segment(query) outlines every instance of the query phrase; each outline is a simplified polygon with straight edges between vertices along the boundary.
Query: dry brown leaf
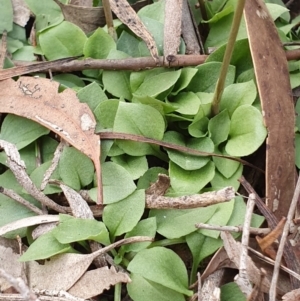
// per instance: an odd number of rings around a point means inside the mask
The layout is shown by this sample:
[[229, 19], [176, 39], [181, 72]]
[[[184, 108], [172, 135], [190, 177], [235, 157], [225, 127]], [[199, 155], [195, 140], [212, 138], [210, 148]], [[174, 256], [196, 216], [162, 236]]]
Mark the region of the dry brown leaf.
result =
[[[235, 241], [231, 234], [229, 232], [223, 231], [225, 232], [221, 232], [221, 237], [224, 243], [224, 247], [231, 261], [239, 268], [240, 262], [241, 247], [241, 243]], [[255, 265], [252, 260], [248, 255], [247, 258], [246, 271], [250, 281], [255, 284], [259, 284], [258, 282], [260, 278], [260, 271]], [[270, 283], [268, 279], [264, 278], [261, 288], [263, 292], [267, 293], [268, 292], [270, 287]]]
[[[15, 253], [12, 249], [13, 248], [8, 248], [1, 245], [0, 246], [0, 268], [7, 272], [8, 273], [12, 276], [16, 278], [20, 277], [25, 280], [26, 279], [24, 276], [22, 264], [18, 260], [20, 256], [20, 255]], [[0, 291], [2, 292], [6, 290], [11, 287], [11, 284], [4, 279], [5, 278], [0, 277]]]
[[26, 4], [24, 0], [12, 0], [13, 12], [13, 22], [23, 27], [25, 27], [25, 26], [30, 18], [30, 10]]
[[299, 301], [300, 299], [300, 289], [295, 289], [297, 290], [293, 290], [289, 292], [282, 297], [282, 300], [287, 301]]
[[275, 25], [267, 10], [265, 3], [261, 0], [254, 0], [252, 1], [246, 1], [244, 12], [250, 47], [256, 78], [258, 88], [261, 101], [265, 124], [268, 130], [266, 158], [266, 197], [268, 206], [278, 219], [287, 215], [293, 195], [295, 186], [295, 178], [294, 174], [295, 166], [294, 134], [295, 116], [287, 62], [286, 56]]
[[132, 243], [136, 242], [153, 241], [150, 237], [137, 236], [120, 240], [104, 248], [90, 254], [85, 255], [81, 254], [74, 254], [70, 253], [66, 254], [61, 254], [54, 256], [48, 261], [46, 261], [44, 265], [40, 265], [35, 262], [28, 262], [29, 267], [28, 270], [29, 271], [28, 280], [30, 289], [61, 291], [68, 291], [79, 279], [85, 272], [95, 258], [106, 253], [112, 249], [124, 244]]
[[112, 286], [118, 283], [127, 283], [131, 282], [129, 276], [125, 273], [117, 272], [114, 267], [108, 268], [109, 267], [104, 267], [95, 270], [87, 271], [72, 288], [70, 288], [68, 292], [72, 295], [81, 298], [85, 299], [89, 299], [95, 296], [100, 295], [103, 291], [108, 289]]
[[96, 169], [98, 189], [98, 203], [102, 203], [102, 187], [100, 161], [100, 141], [99, 136], [95, 135], [94, 131], [96, 123], [94, 116], [87, 105], [79, 102], [74, 91], [70, 89], [66, 89], [62, 93], [58, 93], [58, 89], [59, 83], [44, 78], [24, 77], [20, 77], [17, 82], [9, 79], [0, 82], [0, 112], [5, 113], [10, 113], [28, 118], [46, 127], [54, 132], [93, 160]]
[[[80, 6], [82, 3], [73, 3], [66, 5], [62, 3], [58, 0], [54, 0], [60, 7], [63, 13], [65, 20], [75, 24], [81, 28], [86, 34], [95, 30], [99, 27], [103, 27], [106, 23], [103, 7], [88, 7], [86, 0], [83, 0], [84, 6]], [[137, 11], [142, 7], [150, 3], [150, 1], [148, 0], [143, 0], [135, 3], [131, 6]]]
[[116, 1], [114, 0], [110, 0], [111, 9], [122, 22], [122, 23], [126, 25], [138, 36], [145, 42], [149, 50], [151, 55], [156, 62], [159, 62], [158, 52], [155, 41], [150, 32], [149, 32], [136, 13], [126, 0], [120, 0]]
[[164, 35], [164, 56], [168, 61], [168, 56], [172, 56], [176, 55], [179, 49], [181, 33], [182, 25], [182, 12], [183, 0], [166, 0], [165, 5], [165, 12]]
[[156, 182], [151, 184], [151, 186], [146, 190], [146, 194], [155, 195], [159, 196], [160, 195], [164, 195], [167, 190], [170, 186], [170, 177], [164, 174], [159, 174]]

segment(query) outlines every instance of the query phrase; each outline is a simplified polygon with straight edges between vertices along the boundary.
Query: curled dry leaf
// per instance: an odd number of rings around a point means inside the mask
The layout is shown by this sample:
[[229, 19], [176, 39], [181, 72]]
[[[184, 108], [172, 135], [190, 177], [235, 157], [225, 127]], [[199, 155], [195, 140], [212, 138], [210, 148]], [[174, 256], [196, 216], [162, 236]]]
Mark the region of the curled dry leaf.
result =
[[121, 282], [124, 283], [128, 283], [132, 281], [127, 274], [122, 272], [117, 272], [114, 267], [109, 268], [107, 267], [103, 267], [95, 270], [88, 271], [82, 276], [68, 292], [72, 295], [80, 298], [89, 299], [93, 297], [101, 294], [104, 290], [109, 288], [114, 285]]
[[93, 114], [87, 105], [79, 102], [74, 91], [70, 89], [66, 89], [62, 93], [58, 93], [58, 89], [59, 83], [44, 78], [24, 77], [20, 77], [17, 82], [9, 79], [0, 82], [0, 113], [9, 113], [25, 117], [39, 123], [54, 132], [93, 160], [96, 169], [98, 189], [98, 203], [102, 203], [102, 187], [100, 163], [100, 140], [98, 136], [94, 134], [96, 122]]

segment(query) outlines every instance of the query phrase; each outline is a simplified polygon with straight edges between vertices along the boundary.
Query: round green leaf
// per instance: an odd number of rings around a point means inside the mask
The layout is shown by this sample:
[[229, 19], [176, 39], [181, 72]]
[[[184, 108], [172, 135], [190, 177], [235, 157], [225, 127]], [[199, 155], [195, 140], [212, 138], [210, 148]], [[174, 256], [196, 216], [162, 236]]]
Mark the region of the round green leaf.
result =
[[237, 108], [234, 112], [231, 119], [229, 138], [225, 149], [228, 154], [234, 156], [246, 156], [251, 154], [256, 151], [259, 147], [264, 141], [267, 135], [267, 131], [263, 123], [263, 118], [259, 110], [249, 105], [244, 105]]
[[157, 232], [165, 237], [170, 239], [179, 238], [186, 235], [198, 230], [195, 227], [195, 223], [205, 223], [215, 212], [217, 208], [215, 205], [206, 207], [190, 209], [178, 210], [171, 209], [167, 210], [151, 210], [149, 216], [152, 217], [156, 217], [157, 223]]
[[78, 190], [85, 186], [89, 184], [93, 181], [94, 171], [94, 166], [90, 158], [85, 155], [76, 149], [72, 147], [65, 147], [63, 151], [58, 165], [59, 169], [59, 174], [65, 184], [73, 188], [74, 189]]
[[[133, 134], [141, 135], [145, 137], [161, 140], [165, 129], [165, 123], [163, 117], [157, 110], [152, 107], [148, 105], [129, 103], [120, 102], [116, 114], [113, 129], [116, 132], [128, 133]], [[141, 156], [149, 154], [157, 153], [159, 148], [155, 146], [148, 144], [129, 141], [121, 141], [121, 140], [116, 143], [126, 153], [133, 156]]]
[[19, 150], [23, 148], [31, 143], [41, 136], [49, 133], [50, 131], [48, 129], [33, 121], [16, 115], [8, 114], [5, 118], [2, 124], [0, 135], [0, 139], [7, 141], [16, 145]]
[[243, 83], [236, 83], [229, 86], [225, 88], [220, 104], [220, 111], [227, 109], [230, 116], [232, 116], [233, 112], [240, 106], [245, 104], [249, 104], [250, 105], [255, 101], [257, 94], [256, 88], [255, 84], [253, 80]]
[[155, 300], [164, 301], [184, 301], [186, 300], [183, 294], [179, 293], [160, 284], [149, 280], [144, 278], [141, 274], [130, 273], [131, 282], [127, 284], [128, 293], [132, 300], [137, 301], [151, 301]]
[[176, 70], [178, 71], [167, 72], [161, 73], [157, 75], [151, 77], [147, 79], [147, 77], [145, 80], [134, 93], [135, 96], [147, 96], [154, 97], [154, 98], [173, 87], [180, 76], [181, 70]]
[[[211, 139], [206, 137], [207, 138], [197, 138], [185, 139], [184, 136], [176, 132], [170, 131], [165, 133], [164, 141], [182, 146], [188, 147], [199, 151], [210, 152], [214, 152], [214, 145]], [[188, 170], [196, 170], [201, 168], [207, 164], [211, 160], [210, 157], [205, 157], [190, 155], [188, 153], [184, 153], [171, 149], [166, 149], [170, 160], [175, 163], [183, 169]]]
[[[130, 86], [130, 72], [128, 71], [118, 71], [104, 70], [103, 72], [103, 76], [102, 78], [104, 87], [108, 92], [117, 97], [126, 99], [131, 100], [132, 96]], [[129, 57], [126, 53], [116, 50], [112, 50], [109, 54], [107, 58], [110, 59], [124, 59]]]
[[[188, 91], [197, 92], [214, 92], [215, 86], [219, 77], [220, 70], [222, 63], [220, 62], [208, 62], [210, 63], [205, 63], [197, 67], [198, 71], [193, 78], [187, 88]], [[233, 83], [235, 78], [235, 67], [231, 65], [230, 64], [227, 74], [225, 83], [225, 87]]]
[[[196, 93], [190, 92], [181, 92], [174, 98], [174, 103], [177, 107], [176, 112], [186, 115], [196, 115], [199, 109], [201, 102], [199, 98]], [[173, 104], [173, 102], [170, 102], [170, 104]]]
[[103, 213], [103, 220], [110, 232], [111, 236], [115, 237], [130, 231], [135, 227], [142, 216], [144, 212], [145, 206], [145, 190], [136, 190], [130, 195], [126, 198], [116, 203], [105, 206]]
[[64, 21], [58, 25], [42, 32], [39, 36], [40, 45], [44, 54], [48, 60], [54, 60], [62, 58], [75, 56], [82, 55], [84, 45], [87, 39], [83, 31], [77, 26], [70, 22]]
[[133, 180], [137, 179], [145, 173], [148, 169], [148, 164], [147, 160], [145, 156], [138, 157], [134, 157], [124, 154], [126, 155], [123, 155], [112, 157], [112, 161], [125, 168], [131, 175]]
[[183, 194], [192, 194], [197, 193], [209, 183], [213, 179], [215, 172], [215, 166], [213, 162], [209, 161], [205, 166], [200, 169], [189, 171], [190, 170], [185, 170], [180, 167], [171, 161], [170, 164], [169, 171], [171, 183], [172, 188], [178, 193]]
[[108, 232], [104, 224], [104, 223], [98, 221], [94, 219], [89, 219], [77, 218], [67, 215], [60, 215], [60, 221], [57, 227], [53, 229], [52, 233], [55, 238], [62, 244], [66, 244], [78, 241], [93, 240], [106, 245], [110, 243], [109, 236]]
[[136, 187], [128, 171], [126, 171], [123, 167], [112, 162], [106, 162], [102, 164], [102, 170], [103, 192], [104, 204], [108, 204], [120, 201], [121, 200], [132, 194]]
[[211, 138], [213, 142], [216, 146], [223, 142], [227, 140], [229, 132], [230, 126], [230, 121], [229, 116], [227, 110], [224, 110], [209, 120], [208, 127], [209, 133]]
[[185, 265], [179, 256], [174, 252], [172, 250], [161, 247], [153, 247], [153, 248], [140, 251], [133, 259], [128, 266], [128, 270], [133, 273], [140, 275], [146, 279], [154, 282], [173, 290], [186, 295], [189, 296], [193, 295], [193, 292], [188, 289], [188, 277]]
[[88, 39], [85, 44], [83, 52], [85, 57], [88, 57], [98, 59], [104, 59], [107, 57], [111, 50], [116, 49], [116, 44], [112, 37], [106, 32], [101, 28], [98, 28]]
[[53, 236], [52, 232], [49, 232], [45, 234], [36, 239], [30, 246], [27, 250], [19, 259], [21, 261], [29, 261], [46, 259], [58, 254], [65, 253], [72, 251], [72, 247], [68, 244], [62, 244]]

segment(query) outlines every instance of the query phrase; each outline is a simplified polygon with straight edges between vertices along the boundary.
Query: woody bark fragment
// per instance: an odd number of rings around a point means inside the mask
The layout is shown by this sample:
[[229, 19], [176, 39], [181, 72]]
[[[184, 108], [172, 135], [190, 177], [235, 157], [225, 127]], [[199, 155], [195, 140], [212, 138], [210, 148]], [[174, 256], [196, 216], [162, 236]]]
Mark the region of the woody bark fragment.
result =
[[164, 57], [168, 60], [173, 56], [177, 54], [179, 48], [180, 42], [181, 31], [182, 17], [182, 0], [166, 0], [165, 5], [165, 13], [164, 36]]
[[266, 158], [266, 195], [267, 205], [277, 218], [280, 220], [282, 216], [286, 216], [292, 199], [295, 186], [294, 169], [295, 161], [294, 138], [294, 111], [293, 102], [286, 56], [281, 44], [275, 25], [263, 1], [261, 0], [256, 0], [252, 1], [246, 1], [245, 6], [244, 13], [256, 78], [258, 88], [264, 117], [264, 121], [268, 131]]

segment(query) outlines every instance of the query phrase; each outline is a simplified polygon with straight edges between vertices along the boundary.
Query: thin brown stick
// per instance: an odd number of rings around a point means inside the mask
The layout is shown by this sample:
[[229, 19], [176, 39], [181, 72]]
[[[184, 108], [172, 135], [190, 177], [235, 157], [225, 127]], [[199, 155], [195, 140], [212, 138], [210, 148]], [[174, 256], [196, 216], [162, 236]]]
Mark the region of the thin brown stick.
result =
[[35, 206], [31, 203], [26, 200], [12, 190], [11, 189], [7, 189], [3, 187], [0, 186], [0, 193], [1, 193], [14, 200], [27, 208], [32, 211], [39, 215], [43, 215], [44, 214], [42, 210]]
[[119, 70], [129, 70], [136, 71], [158, 67], [172, 67], [195, 66], [203, 64], [208, 56], [204, 55], [176, 55], [174, 61], [165, 64], [164, 57], [159, 57], [159, 63], [157, 64], [152, 57], [130, 58], [124, 59], [104, 59], [100, 60], [94, 59], [90, 59], [76, 60], [76, 58], [69, 58], [47, 62], [41, 62], [28, 65], [11, 68], [0, 71], [0, 80], [1, 80], [34, 72], [42, 72], [50, 69], [54, 72], [66, 72], [81, 71], [87, 69]]
[[213, 153], [199, 151], [194, 149], [182, 146], [175, 144], [153, 139], [138, 135], [124, 133], [108, 132], [99, 132], [96, 134], [99, 134], [101, 139], [112, 139], [129, 140], [133, 141], [153, 144], [176, 150], [194, 155], [199, 156], [211, 156], [218, 157], [235, 161], [240, 162], [241, 164], [249, 166], [263, 173], [264, 173], [264, 171], [248, 162], [239, 158], [232, 157]]
[[5, 31], [7, 30], [3, 31], [1, 40], [0, 57], [0, 69], [3, 69], [7, 50], [7, 31]]
[[281, 259], [284, 251], [285, 245], [287, 241], [287, 237], [289, 233], [289, 229], [290, 225], [292, 222], [300, 193], [300, 177], [298, 177], [298, 179], [294, 193], [293, 197], [287, 217], [287, 220], [284, 227], [280, 241], [280, 243], [278, 249], [274, 267], [272, 280], [270, 290], [270, 300], [275, 300], [276, 298], [276, 289], [279, 273], [281, 263]]
[[[109, 0], [102, 0], [102, 3], [104, 11], [106, 22], [108, 30], [109, 35], [116, 41], [117, 41], [117, 36], [116, 32], [114, 28], [112, 12], [110, 6]], [[101, 47], [101, 45], [98, 46]]]

